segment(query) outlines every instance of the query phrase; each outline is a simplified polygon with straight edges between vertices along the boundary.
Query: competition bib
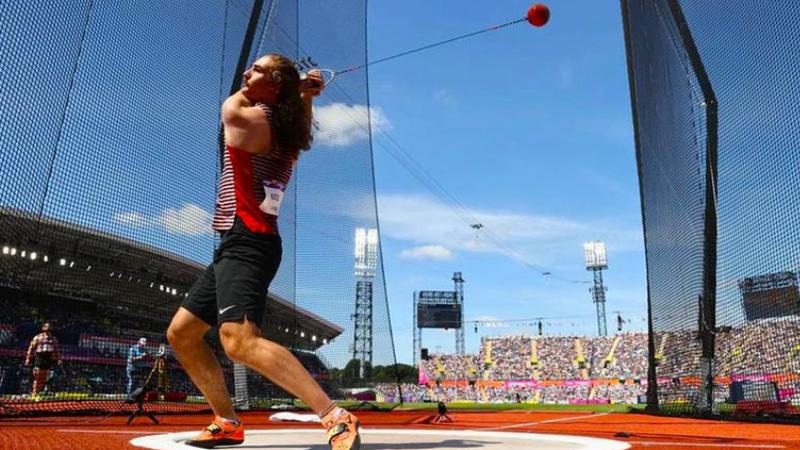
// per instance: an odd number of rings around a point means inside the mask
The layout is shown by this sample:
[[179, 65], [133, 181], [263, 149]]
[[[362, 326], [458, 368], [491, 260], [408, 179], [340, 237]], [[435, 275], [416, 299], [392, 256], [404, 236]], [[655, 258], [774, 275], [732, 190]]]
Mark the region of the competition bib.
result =
[[286, 185], [275, 180], [264, 180], [263, 184], [265, 195], [264, 201], [260, 204], [260, 209], [268, 215], [278, 216], [280, 207], [285, 193]]

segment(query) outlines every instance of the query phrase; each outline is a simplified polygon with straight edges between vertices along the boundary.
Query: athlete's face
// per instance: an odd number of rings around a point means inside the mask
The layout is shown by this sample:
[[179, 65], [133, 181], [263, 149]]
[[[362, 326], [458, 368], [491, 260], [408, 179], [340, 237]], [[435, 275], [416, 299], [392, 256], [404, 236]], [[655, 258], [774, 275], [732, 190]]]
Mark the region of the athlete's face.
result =
[[270, 56], [266, 56], [256, 60], [253, 64], [244, 74], [242, 92], [250, 101], [271, 104], [276, 102], [281, 88], [281, 84], [277, 70], [274, 70], [275, 64]]
[[43, 333], [49, 333], [50, 331], [50, 324], [48, 323], [44, 323], [41, 330]]

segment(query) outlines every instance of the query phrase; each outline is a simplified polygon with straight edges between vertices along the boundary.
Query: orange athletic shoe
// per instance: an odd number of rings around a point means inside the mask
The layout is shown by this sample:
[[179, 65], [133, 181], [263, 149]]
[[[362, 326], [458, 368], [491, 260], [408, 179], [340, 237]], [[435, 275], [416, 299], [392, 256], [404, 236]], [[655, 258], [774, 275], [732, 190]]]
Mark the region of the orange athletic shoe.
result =
[[220, 445], [236, 445], [244, 443], [244, 427], [242, 423], [235, 425], [229, 421], [224, 421], [219, 417], [215, 417], [214, 422], [204, 429], [199, 436], [192, 440], [187, 441], [186, 445], [203, 448], [213, 448]]
[[356, 416], [343, 409], [338, 407], [322, 418], [322, 425], [327, 431], [328, 442], [333, 450], [359, 450], [361, 446], [361, 441], [359, 433], [360, 423]]

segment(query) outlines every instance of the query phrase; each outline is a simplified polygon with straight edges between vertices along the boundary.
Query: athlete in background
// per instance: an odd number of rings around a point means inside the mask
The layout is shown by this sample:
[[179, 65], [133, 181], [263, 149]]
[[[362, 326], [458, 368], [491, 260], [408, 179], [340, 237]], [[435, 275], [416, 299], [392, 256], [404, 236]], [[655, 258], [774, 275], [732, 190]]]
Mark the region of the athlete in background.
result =
[[33, 357], [32, 387], [31, 396], [36, 397], [44, 385], [48, 377], [50, 371], [53, 367], [55, 363], [62, 364], [59, 352], [59, 346], [57, 338], [53, 335], [50, 322], [46, 322], [42, 325], [41, 332], [33, 338], [28, 348], [24, 364], [27, 366], [31, 366], [31, 358]]

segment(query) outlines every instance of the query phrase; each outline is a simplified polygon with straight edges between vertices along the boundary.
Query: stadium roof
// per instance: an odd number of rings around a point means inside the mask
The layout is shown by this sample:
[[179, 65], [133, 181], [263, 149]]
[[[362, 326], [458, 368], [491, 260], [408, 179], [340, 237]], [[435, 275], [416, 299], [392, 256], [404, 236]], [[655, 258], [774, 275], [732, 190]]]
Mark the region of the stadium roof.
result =
[[[56, 219], [44, 217], [40, 219], [33, 213], [0, 206], [0, 285], [8, 288], [111, 306], [122, 314], [144, 320], [164, 322], [165, 326], [205, 266], [197, 262], [165, 250], [108, 233]], [[268, 322], [263, 331], [266, 337], [286, 345], [313, 351], [343, 333], [342, 328], [296, 305], [292, 301], [270, 293], [267, 305]]]

